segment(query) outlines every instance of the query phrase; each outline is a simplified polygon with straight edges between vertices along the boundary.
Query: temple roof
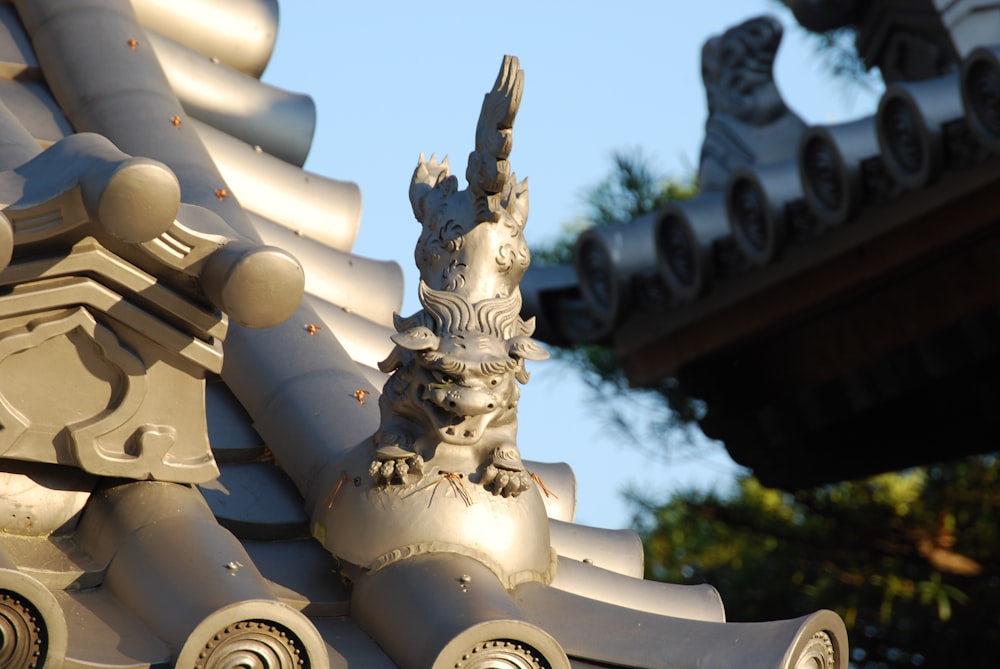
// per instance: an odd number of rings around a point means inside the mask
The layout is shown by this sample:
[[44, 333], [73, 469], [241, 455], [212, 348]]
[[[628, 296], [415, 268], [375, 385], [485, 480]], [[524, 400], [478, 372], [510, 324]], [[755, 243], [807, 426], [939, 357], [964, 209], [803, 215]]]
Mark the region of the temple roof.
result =
[[[997, 400], [997, 282], [992, 278], [998, 230], [992, 199], [1000, 172], [994, 91], [998, 54], [989, 41], [1000, 21], [995, 9], [981, 10], [976, 2], [957, 2], [940, 11], [928, 3], [842, 3], [790, 2], [803, 24], [818, 29], [854, 27], [865, 64], [882, 70], [887, 84], [875, 115], [840, 124], [805, 126], [781, 100], [769, 72], [781, 27], [756, 18], [711, 39], [702, 56], [710, 109], [702, 155], [701, 193], [626, 224], [587, 231], [577, 242], [575, 268], [532, 268], [524, 290], [548, 340], [561, 344], [603, 342], [613, 347], [632, 385], [653, 386], [672, 376], [707, 408], [700, 427], [767, 484], [793, 489], [994, 450], [999, 426], [991, 408]], [[714, 63], [730, 54], [754, 54], [739, 76], [717, 77]]]
[[[719, 594], [710, 586], [679, 586], [642, 581], [642, 548], [635, 532], [602, 530], [573, 524], [576, 489], [567, 464], [525, 463], [538, 485], [523, 495], [542, 509], [538, 536], [507, 537], [499, 550], [516, 556], [523, 544], [543, 542], [544, 576], [514, 574], [503, 584], [487, 561], [439, 545], [386, 557], [375, 579], [361, 572], [353, 589], [340, 578], [352, 572], [326, 551], [312, 512], [344, 501], [361, 482], [336, 469], [354, 446], [368, 443], [379, 424], [378, 395], [386, 377], [376, 366], [392, 350], [392, 314], [402, 303], [401, 273], [397, 264], [359, 257], [350, 251], [361, 220], [357, 185], [302, 170], [316, 116], [310, 99], [259, 82], [277, 36], [277, 4], [272, 0], [20, 0], [0, 6], [0, 196], [4, 197], [0, 250], [11, 257], [0, 275], [0, 439], [5, 519], [0, 547], [0, 615], [14, 631], [3, 639], [17, 666], [117, 667], [522, 667], [665, 666], [664, 639], [669, 641], [671, 667], [729, 666], [750, 646], [767, 663], [790, 667], [813, 655], [830, 666], [846, 667], [846, 638], [841, 621], [830, 611], [776, 623], [727, 624]], [[426, 491], [433, 509], [471, 505], [452, 485]], [[493, 527], [472, 528], [489, 539]], [[715, 664], [703, 662], [710, 643]], [[359, 544], [372, 528], [358, 527]]]

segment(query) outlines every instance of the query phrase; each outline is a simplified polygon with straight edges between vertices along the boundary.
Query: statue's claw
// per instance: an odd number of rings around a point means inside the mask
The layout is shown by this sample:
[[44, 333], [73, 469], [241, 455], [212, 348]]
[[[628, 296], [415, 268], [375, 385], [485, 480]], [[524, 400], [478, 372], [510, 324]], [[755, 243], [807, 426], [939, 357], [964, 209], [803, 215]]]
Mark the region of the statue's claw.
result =
[[530, 474], [522, 469], [521, 471], [513, 471], [499, 468], [491, 464], [485, 468], [481, 481], [482, 485], [496, 495], [507, 497], [517, 496], [529, 487], [532, 482]]
[[380, 460], [387, 460], [404, 459], [416, 456], [413, 451], [402, 448], [396, 443], [381, 446], [376, 449], [376, 457]]
[[423, 458], [419, 455], [395, 446], [387, 446], [376, 450], [376, 459], [371, 462], [369, 468], [369, 473], [378, 485], [403, 484], [408, 474], [422, 474], [424, 462]]
[[491, 464], [500, 469], [515, 472], [523, 472], [525, 468], [520, 456], [519, 452], [516, 446], [512, 445], [498, 447], [492, 452], [491, 459]]

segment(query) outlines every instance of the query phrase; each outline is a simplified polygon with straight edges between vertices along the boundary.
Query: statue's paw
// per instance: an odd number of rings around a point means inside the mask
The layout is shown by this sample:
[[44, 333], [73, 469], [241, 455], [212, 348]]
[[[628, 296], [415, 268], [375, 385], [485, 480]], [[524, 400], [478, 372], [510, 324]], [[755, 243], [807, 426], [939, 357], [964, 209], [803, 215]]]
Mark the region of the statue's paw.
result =
[[420, 455], [402, 450], [403, 457], [383, 457], [383, 449], [379, 449], [376, 454], [377, 458], [370, 463], [369, 472], [377, 485], [399, 485], [404, 483], [408, 475], [412, 474], [417, 475], [422, 474], [424, 461]]
[[484, 487], [496, 495], [507, 497], [515, 497], [530, 487], [532, 480], [531, 475], [522, 469], [521, 471], [514, 471], [503, 469], [491, 464], [485, 468], [481, 481]]
[[373, 442], [376, 447], [377, 456], [381, 459], [388, 459], [392, 457], [405, 457], [412, 456], [414, 452], [412, 447], [414, 441], [411, 433], [402, 428], [398, 423], [390, 421], [389, 424], [380, 426], [379, 430], [373, 435]]
[[398, 442], [393, 442], [379, 446], [375, 451], [377, 459], [383, 461], [390, 460], [407, 459], [416, 455], [413, 451], [400, 446]]
[[523, 472], [525, 468], [521, 459], [519, 451], [516, 446], [512, 445], [498, 447], [492, 451], [491, 458], [491, 464], [499, 469], [515, 472]]

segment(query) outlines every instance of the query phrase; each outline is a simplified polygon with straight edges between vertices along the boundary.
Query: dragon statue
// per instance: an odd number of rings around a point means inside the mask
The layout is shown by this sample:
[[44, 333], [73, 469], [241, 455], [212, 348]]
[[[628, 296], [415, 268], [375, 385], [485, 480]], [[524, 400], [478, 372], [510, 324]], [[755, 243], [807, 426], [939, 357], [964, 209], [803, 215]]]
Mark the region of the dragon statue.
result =
[[493, 90], [485, 96], [476, 134], [476, 147], [469, 157], [467, 172], [468, 190], [458, 190], [458, 179], [450, 173], [448, 160], [427, 162], [421, 154], [410, 188], [410, 200], [422, 230], [414, 256], [421, 275], [419, 295], [423, 309], [408, 318], [395, 317], [394, 349], [379, 368], [392, 375], [380, 399], [381, 425], [375, 436], [376, 452], [369, 471], [379, 484], [400, 484], [419, 475], [440, 442], [474, 449], [482, 461], [478, 482], [500, 495], [518, 495], [533, 483], [522, 462], [516, 445], [518, 384], [529, 380], [524, 360], [544, 360], [549, 354], [530, 338], [535, 324], [520, 317], [521, 297], [518, 284], [529, 264], [529, 252], [523, 234], [528, 212], [527, 180], [518, 182], [508, 161], [512, 146], [512, 126], [521, 98], [524, 79], [516, 58], [506, 57]]
[[[569, 639], [550, 623], [566, 614], [582, 637], [606, 636], [630, 639], [639, 628], [686, 641], [670, 644], [669, 666], [728, 666], [731, 658], [711, 661], [697, 642], [687, 658], [686, 639], [743, 635], [742, 630], [726, 623], [716, 592], [692, 586], [670, 586], [655, 615], [640, 621], [623, 600], [605, 610], [590, 582], [576, 587], [573, 574], [588, 562], [566, 558], [561, 525], [547, 516], [548, 491], [522, 461], [516, 444], [518, 385], [527, 381], [526, 361], [547, 358], [546, 351], [531, 338], [535, 323], [522, 320], [519, 283], [530, 261], [523, 231], [527, 215], [527, 186], [510, 172], [511, 131], [524, 83], [516, 58], [506, 56], [493, 89], [485, 97], [467, 170], [468, 189], [460, 191], [446, 161], [420, 158], [410, 188], [411, 204], [422, 229], [415, 255], [420, 272], [420, 310], [408, 318], [395, 317], [394, 346], [380, 367], [391, 375], [379, 400], [379, 427], [341, 456], [320, 465], [311, 487], [329, 493], [313, 496], [312, 533], [337, 560], [341, 577], [351, 585], [351, 618], [404, 669], [571, 668]], [[835, 667], [839, 639], [840, 620], [827, 611], [794, 623], [793, 640], [767, 645], [788, 658], [760, 666]], [[609, 666], [663, 666], [664, 657], [640, 657], [632, 646], [603, 656]], [[748, 638], [769, 639], [777, 628], [769, 622], [741, 638], [741, 654]], [[606, 614], [630, 629], [588, 625], [588, 616]], [[612, 577], [621, 587], [650, 586], [641, 579]]]

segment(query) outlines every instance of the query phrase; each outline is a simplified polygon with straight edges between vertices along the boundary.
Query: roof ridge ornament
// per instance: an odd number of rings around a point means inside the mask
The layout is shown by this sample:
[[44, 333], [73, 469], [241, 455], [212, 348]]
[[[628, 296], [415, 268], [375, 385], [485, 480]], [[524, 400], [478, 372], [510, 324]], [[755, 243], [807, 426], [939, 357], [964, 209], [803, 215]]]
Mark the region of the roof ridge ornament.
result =
[[448, 159], [427, 161], [421, 153], [410, 187], [411, 206], [423, 228], [414, 253], [420, 273], [419, 298], [423, 309], [409, 318], [396, 318], [395, 348], [379, 368], [393, 373], [380, 400], [382, 423], [374, 438], [377, 450], [369, 472], [379, 485], [400, 485], [423, 474], [424, 463], [442, 442], [490, 452], [477, 482], [504, 496], [516, 496], [532, 485], [531, 475], [525, 471], [516, 447], [516, 410], [519, 391], [516, 382], [528, 382], [523, 360], [548, 358], [547, 352], [530, 339], [535, 323], [520, 318], [521, 299], [519, 283], [531, 260], [523, 233], [528, 213], [527, 180], [518, 182], [508, 160], [513, 146], [512, 129], [523, 91], [524, 75], [516, 57], [505, 56], [493, 90], [485, 95], [477, 127], [475, 150], [470, 154], [466, 174], [469, 188], [459, 191], [457, 178], [451, 174]]
[[793, 156], [799, 138], [807, 126], [785, 103], [775, 83], [773, 68], [783, 32], [780, 22], [771, 15], [762, 15], [747, 20], [708, 40], [702, 48], [702, 76], [706, 92], [708, 115], [700, 158], [698, 184], [702, 192], [724, 190], [730, 174], [738, 167], [775, 163]]
[[[509, 591], [522, 583], [550, 583], [557, 569], [545, 505], [535, 479], [522, 462], [516, 443], [519, 384], [528, 381], [525, 360], [543, 360], [549, 354], [530, 337], [535, 323], [521, 319], [520, 281], [530, 261], [523, 231], [527, 216], [527, 181], [518, 182], [509, 166], [513, 122], [521, 97], [524, 75], [515, 57], [506, 56], [493, 89], [485, 97], [467, 170], [468, 188], [461, 191], [446, 159], [419, 159], [409, 191], [414, 214], [423, 227], [414, 254], [420, 273], [420, 310], [408, 317], [395, 316], [394, 348], [379, 367], [391, 375], [379, 400], [381, 420], [378, 430], [321, 473], [325, 497], [315, 501], [311, 532], [342, 564], [342, 573], [353, 582], [352, 617], [403, 667], [442, 667], [529, 666], [569, 669], [566, 653], [546, 632], [520, 615]], [[454, 586], [461, 588], [454, 620], [463, 620], [461, 627], [443, 631], [440, 620], [408, 615], [403, 629], [385, 614], [387, 600], [418, 603], [421, 610]], [[491, 653], [479, 652], [488, 643]]]

